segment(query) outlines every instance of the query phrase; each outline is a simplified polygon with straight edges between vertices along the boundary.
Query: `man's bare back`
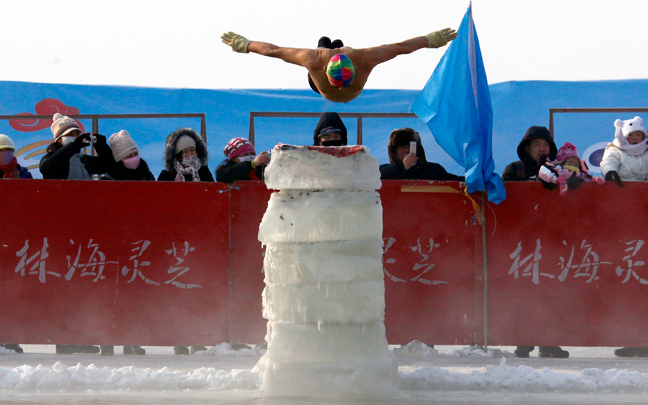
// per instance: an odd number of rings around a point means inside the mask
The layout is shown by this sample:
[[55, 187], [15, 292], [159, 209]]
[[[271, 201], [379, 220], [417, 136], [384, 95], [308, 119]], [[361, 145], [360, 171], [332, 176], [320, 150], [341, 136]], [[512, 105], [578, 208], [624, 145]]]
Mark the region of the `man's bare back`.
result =
[[[231, 32], [225, 34], [221, 37], [224, 43], [231, 46], [235, 52], [251, 52], [266, 56], [278, 58], [286, 62], [302, 66], [307, 69], [314, 83], [322, 96], [332, 102], [348, 102], [356, 98], [360, 95], [369, 76], [374, 67], [399, 55], [408, 54], [422, 48], [443, 46], [456, 37], [456, 31], [449, 29], [445, 29], [423, 36], [414, 38], [397, 43], [368, 48], [357, 49], [346, 47], [334, 49], [320, 48], [312, 49], [279, 47], [269, 43], [258, 41], [250, 41], [243, 37]], [[339, 54], [347, 56], [355, 67], [355, 76], [348, 87], [337, 87], [332, 85], [326, 70], [328, 64], [332, 57]]]

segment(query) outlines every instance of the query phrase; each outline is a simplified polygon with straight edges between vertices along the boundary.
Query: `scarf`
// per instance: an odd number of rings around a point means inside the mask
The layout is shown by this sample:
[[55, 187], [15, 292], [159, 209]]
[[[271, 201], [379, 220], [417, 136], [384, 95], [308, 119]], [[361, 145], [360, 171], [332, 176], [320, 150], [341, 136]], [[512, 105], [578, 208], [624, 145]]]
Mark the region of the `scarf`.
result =
[[81, 161], [81, 154], [77, 153], [70, 158], [69, 163], [69, 171], [67, 179], [74, 180], [91, 180], [91, 177], [85, 167]]
[[201, 167], [201, 162], [197, 155], [194, 155], [189, 158], [183, 159], [183, 163], [181, 163], [176, 159], [174, 159], [174, 167], [177, 173], [174, 181], [185, 181], [184, 177], [185, 173], [192, 176], [194, 182], [199, 182], [200, 178], [198, 172]]
[[17, 166], [17, 159], [14, 157], [8, 164], [4, 165], [0, 165], [0, 172], [4, 172], [3, 178], [12, 178], [13, 171]]

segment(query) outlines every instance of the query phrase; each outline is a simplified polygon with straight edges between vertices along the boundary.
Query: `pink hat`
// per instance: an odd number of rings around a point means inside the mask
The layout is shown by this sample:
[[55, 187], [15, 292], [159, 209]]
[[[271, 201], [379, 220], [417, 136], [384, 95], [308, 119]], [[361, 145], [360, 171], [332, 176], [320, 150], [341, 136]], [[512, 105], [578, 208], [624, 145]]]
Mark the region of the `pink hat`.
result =
[[254, 146], [245, 138], [238, 137], [230, 140], [226, 146], [223, 150], [224, 155], [230, 160], [244, 155], [250, 153], [256, 154]]
[[556, 158], [556, 162], [562, 163], [571, 157], [576, 157], [580, 160], [576, 146], [569, 142], [567, 142], [562, 146], [561, 146], [557, 153]]

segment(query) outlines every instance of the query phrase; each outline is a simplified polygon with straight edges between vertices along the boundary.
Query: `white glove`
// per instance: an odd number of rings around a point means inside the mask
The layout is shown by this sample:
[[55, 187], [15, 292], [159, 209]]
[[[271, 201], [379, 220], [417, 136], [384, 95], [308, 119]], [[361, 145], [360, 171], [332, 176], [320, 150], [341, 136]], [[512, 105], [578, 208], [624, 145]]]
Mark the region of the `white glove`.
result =
[[451, 41], [457, 37], [456, 31], [450, 28], [446, 28], [440, 31], [436, 31], [426, 35], [428, 42], [428, 48], [438, 48], [444, 46]]

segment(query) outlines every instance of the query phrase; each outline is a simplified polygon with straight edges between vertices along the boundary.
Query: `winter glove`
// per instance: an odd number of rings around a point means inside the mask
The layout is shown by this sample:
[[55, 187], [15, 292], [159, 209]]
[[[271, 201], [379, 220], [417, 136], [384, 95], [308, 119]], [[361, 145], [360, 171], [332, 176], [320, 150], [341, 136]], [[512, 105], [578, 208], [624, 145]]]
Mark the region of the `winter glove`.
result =
[[222, 42], [232, 47], [233, 51], [241, 53], [248, 53], [248, 45], [251, 41], [244, 37], [233, 32], [229, 31], [230, 32], [225, 33], [221, 36]]
[[624, 186], [620, 178], [620, 177], [616, 171], [610, 171], [606, 173], [605, 178], [606, 181], [614, 181], [619, 187], [623, 187]]
[[72, 141], [72, 145], [73, 145], [79, 149], [90, 146], [90, 136], [92, 136], [88, 133], [85, 133], [78, 136]]
[[446, 28], [440, 31], [436, 31], [426, 35], [428, 42], [428, 48], [439, 48], [444, 46], [451, 41], [457, 37], [456, 31], [450, 28]]
[[577, 175], [573, 175], [567, 179], [567, 184], [570, 189], [575, 189], [585, 182], [585, 179], [582, 177]]
[[106, 138], [104, 135], [98, 134], [94, 134], [95, 138], [95, 144], [98, 145], [106, 145]]

